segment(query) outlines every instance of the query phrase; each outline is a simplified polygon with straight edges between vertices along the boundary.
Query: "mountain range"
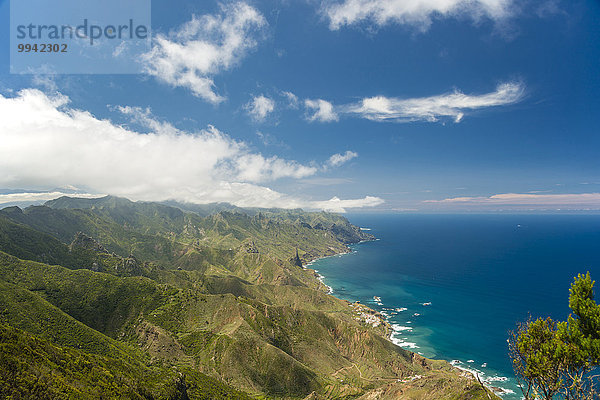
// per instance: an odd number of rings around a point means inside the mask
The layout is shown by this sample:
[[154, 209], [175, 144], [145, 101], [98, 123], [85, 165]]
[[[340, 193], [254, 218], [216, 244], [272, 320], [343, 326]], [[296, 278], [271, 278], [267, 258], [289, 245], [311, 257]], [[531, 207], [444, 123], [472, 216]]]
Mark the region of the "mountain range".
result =
[[317, 258], [347, 252], [349, 243], [375, 239], [338, 214], [274, 209], [245, 209], [225, 204], [196, 205], [173, 203], [135, 202], [122, 198], [108, 196], [95, 199], [64, 197], [26, 208], [8, 207], [0, 211], [0, 397], [48, 399], [332, 399], [491, 399], [496, 397], [468, 373], [456, 369], [444, 361], [427, 359], [394, 345], [389, 339], [391, 328], [382, 315], [360, 303], [353, 303], [330, 296], [315, 271], [303, 265]]

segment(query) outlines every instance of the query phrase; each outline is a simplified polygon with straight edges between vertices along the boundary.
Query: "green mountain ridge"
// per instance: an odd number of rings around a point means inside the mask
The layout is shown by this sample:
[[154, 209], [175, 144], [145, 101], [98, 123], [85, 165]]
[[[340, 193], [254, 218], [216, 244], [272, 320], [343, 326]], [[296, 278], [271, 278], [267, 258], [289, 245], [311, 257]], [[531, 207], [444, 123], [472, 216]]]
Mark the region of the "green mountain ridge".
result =
[[[382, 316], [362, 305], [332, 298], [312, 270], [297, 266], [296, 251], [304, 264], [315, 258], [348, 251], [347, 244], [373, 238], [338, 215], [327, 213], [308, 213], [301, 210], [220, 210], [208, 216], [158, 203], [135, 202], [110, 196], [98, 199], [61, 198], [23, 210], [13, 207], [0, 210], [0, 330], [4, 362], [0, 373], [11, 393], [34, 394], [40, 398], [82, 398], [86, 396], [112, 398], [261, 398], [320, 399], [349, 398], [486, 399], [494, 397], [473, 378], [444, 362], [427, 360], [388, 341], [391, 329]], [[72, 360], [90, 365], [89, 376], [78, 372]], [[20, 352], [30, 364], [17, 366]], [[93, 387], [91, 377], [100, 374], [104, 377]], [[43, 374], [43, 383], [32, 378]], [[56, 367], [65, 359], [66, 367]]]

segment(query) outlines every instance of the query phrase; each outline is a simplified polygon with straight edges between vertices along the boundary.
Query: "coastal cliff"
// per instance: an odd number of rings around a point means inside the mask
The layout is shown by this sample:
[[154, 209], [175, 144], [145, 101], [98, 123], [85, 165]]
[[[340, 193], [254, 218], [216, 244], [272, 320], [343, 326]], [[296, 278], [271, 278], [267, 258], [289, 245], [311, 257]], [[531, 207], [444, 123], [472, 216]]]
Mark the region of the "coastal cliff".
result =
[[348, 251], [348, 244], [374, 238], [339, 215], [292, 210], [240, 209], [219, 211], [205, 215], [177, 204], [139, 203], [109, 196], [98, 199], [59, 198], [43, 206], [0, 210], [0, 334], [4, 344], [0, 365], [1, 396], [9, 397], [34, 395], [38, 398], [75, 398], [106, 397], [184, 399], [246, 398], [250, 397], [310, 399], [356, 398], [371, 399], [487, 399], [495, 397], [472, 376], [441, 361], [431, 361], [394, 345], [389, 339], [391, 329], [383, 316], [365, 306], [329, 296], [314, 272], [297, 265], [322, 257]]

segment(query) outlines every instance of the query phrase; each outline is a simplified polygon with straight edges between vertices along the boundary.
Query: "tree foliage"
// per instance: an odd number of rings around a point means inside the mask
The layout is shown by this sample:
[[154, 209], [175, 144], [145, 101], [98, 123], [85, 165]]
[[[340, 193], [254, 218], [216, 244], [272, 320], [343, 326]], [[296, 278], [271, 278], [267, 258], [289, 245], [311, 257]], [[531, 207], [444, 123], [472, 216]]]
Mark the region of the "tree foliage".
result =
[[594, 300], [594, 284], [588, 271], [586, 275], [578, 274], [570, 288], [569, 305], [573, 313], [565, 321], [555, 321], [549, 318], [520, 323], [515, 331], [510, 333], [508, 342], [510, 355], [519, 384], [526, 400], [533, 399], [542, 399], [549, 400], [557, 398], [572, 399], [600, 399], [600, 393], [597, 388], [598, 376], [593, 373], [600, 364], [600, 306]]

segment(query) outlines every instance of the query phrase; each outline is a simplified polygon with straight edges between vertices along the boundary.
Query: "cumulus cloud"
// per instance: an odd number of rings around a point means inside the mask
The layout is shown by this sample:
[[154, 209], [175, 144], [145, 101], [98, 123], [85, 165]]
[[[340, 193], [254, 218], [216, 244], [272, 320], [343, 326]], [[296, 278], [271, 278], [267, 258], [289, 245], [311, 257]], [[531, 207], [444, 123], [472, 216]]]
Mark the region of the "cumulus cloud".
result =
[[275, 107], [275, 102], [270, 98], [260, 95], [261, 96], [256, 96], [249, 102], [244, 106], [249, 116], [256, 121], [261, 122], [265, 120], [268, 115], [274, 111]]
[[503, 194], [498, 194], [490, 196], [464, 197], [447, 198], [442, 200], [427, 200], [423, 203], [451, 204], [458, 205], [489, 205], [512, 206], [543, 207], [560, 207], [570, 208], [575, 206], [585, 208], [600, 208], [600, 193], [557, 194], [539, 194], [527, 193], [523, 194], [517, 193], [507, 193]]
[[381, 26], [392, 23], [412, 26], [422, 31], [427, 31], [434, 18], [466, 17], [476, 21], [486, 18], [495, 21], [502, 21], [511, 15], [513, 0], [343, 0], [341, 1], [324, 1], [322, 8], [322, 12], [329, 20], [330, 29], [336, 30], [344, 26], [367, 21], [377, 26]]
[[[467, 113], [481, 109], [512, 104], [518, 102], [524, 97], [525, 89], [521, 83], [510, 82], [499, 84], [494, 92], [478, 95], [467, 95], [457, 90], [453, 92], [434, 96], [408, 99], [379, 96], [362, 99], [360, 102], [338, 106], [334, 106], [330, 103], [321, 107], [316, 102], [312, 104], [318, 110], [309, 120], [325, 122], [336, 120], [338, 115], [349, 115], [376, 121], [409, 122], [423, 121], [434, 122], [448, 117], [457, 123], [461, 121]], [[326, 117], [328, 115], [335, 115], [334, 119]]]
[[307, 115], [307, 119], [312, 122], [312, 121], [327, 122], [337, 121], [339, 119], [338, 116], [334, 110], [333, 104], [327, 101], [320, 99], [314, 100], [306, 99], [304, 103], [308, 111], [313, 114]]
[[328, 165], [332, 166], [333, 167], [338, 167], [356, 157], [358, 157], [358, 153], [351, 151], [347, 151], [343, 154], [336, 153], [331, 156], [328, 161]]
[[228, 70], [238, 63], [247, 53], [257, 45], [257, 35], [267, 23], [263, 15], [253, 7], [243, 2], [222, 5], [221, 14], [196, 17], [168, 35], [159, 34], [155, 36], [153, 49], [143, 57], [145, 72], [174, 87], [188, 88], [194, 95], [214, 104], [222, 102], [225, 98], [216, 93], [213, 77], [223, 70]]
[[[90, 113], [70, 107], [68, 97], [58, 94], [51, 97], [36, 89], [26, 89], [11, 97], [0, 97], [0, 187], [12, 188], [25, 187], [38, 190], [56, 187], [86, 187], [92, 192], [111, 194], [138, 200], [160, 201], [170, 199], [195, 203], [205, 203], [219, 201], [230, 202], [239, 206], [320, 208], [327, 203], [294, 198], [266, 187], [264, 183], [284, 178], [298, 179], [313, 176], [321, 169], [317, 166], [302, 164], [292, 160], [264, 156], [253, 152], [242, 142], [237, 141], [212, 126], [198, 132], [183, 132], [170, 124], [156, 119], [148, 109], [132, 107], [114, 107], [134, 121], [148, 128], [149, 132], [143, 133], [97, 118]], [[341, 203], [340, 209], [362, 203], [358, 199], [355, 203]]]

